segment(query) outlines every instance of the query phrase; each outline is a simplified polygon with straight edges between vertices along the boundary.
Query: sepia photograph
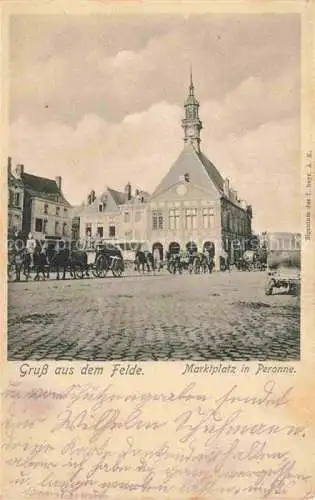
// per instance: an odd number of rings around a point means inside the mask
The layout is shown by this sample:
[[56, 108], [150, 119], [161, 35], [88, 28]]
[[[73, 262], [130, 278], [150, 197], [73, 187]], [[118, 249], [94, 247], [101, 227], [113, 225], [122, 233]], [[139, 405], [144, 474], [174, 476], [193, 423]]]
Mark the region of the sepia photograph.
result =
[[9, 88], [9, 155], [7, 159], [7, 273], [8, 301], [7, 360], [12, 361], [42, 360], [115, 361], [298, 361], [300, 357], [300, 314], [302, 213], [301, 202], [301, 16], [293, 13], [210, 13], [206, 14], [112, 15], [23, 14], [10, 16], [8, 60]]

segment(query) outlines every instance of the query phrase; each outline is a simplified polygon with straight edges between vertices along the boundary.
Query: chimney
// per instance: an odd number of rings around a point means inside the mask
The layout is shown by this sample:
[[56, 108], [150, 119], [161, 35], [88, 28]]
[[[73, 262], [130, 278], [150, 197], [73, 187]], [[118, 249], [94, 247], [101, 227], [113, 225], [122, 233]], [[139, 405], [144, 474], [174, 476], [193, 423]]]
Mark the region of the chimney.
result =
[[131, 200], [132, 194], [132, 188], [130, 183], [129, 181], [125, 187], [125, 192], [127, 196], [127, 199], [128, 201]]
[[250, 217], [251, 219], [252, 217], [252, 207], [251, 205], [247, 205], [247, 212]]
[[12, 171], [12, 158], [10, 157], [8, 157], [8, 171], [11, 175]]
[[243, 200], [239, 200], [241, 208], [244, 210], [248, 209], [247, 208], [246, 202]]
[[92, 190], [90, 196], [91, 194], [91, 203], [93, 203], [94, 202], [96, 198], [95, 194], [95, 190]]
[[17, 177], [20, 178], [21, 178], [21, 177], [24, 173], [24, 165], [22, 164], [18, 164], [16, 167], [15, 172]]
[[232, 199], [234, 202], [237, 202], [237, 191], [235, 189], [231, 189]]
[[91, 203], [91, 194], [89, 194], [87, 200], [87, 204], [90, 205]]
[[139, 196], [140, 193], [139, 189], [136, 189], [135, 192], [135, 196]]
[[230, 195], [230, 183], [229, 178], [227, 178], [224, 180], [224, 184], [223, 191], [224, 189], [224, 193], [228, 198]]
[[55, 179], [55, 181], [58, 187], [59, 191], [61, 191], [62, 183], [62, 177], [60, 176], [56, 176]]

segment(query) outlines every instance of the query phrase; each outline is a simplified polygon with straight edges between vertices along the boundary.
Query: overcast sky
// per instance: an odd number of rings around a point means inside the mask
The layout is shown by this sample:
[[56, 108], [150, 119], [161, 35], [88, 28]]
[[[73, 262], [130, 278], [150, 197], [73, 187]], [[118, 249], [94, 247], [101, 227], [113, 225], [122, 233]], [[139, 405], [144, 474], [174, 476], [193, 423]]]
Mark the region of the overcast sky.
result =
[[300, 145], [300, 26], [298, 15], [240, 15], [226, 16], [209, 14], [201, 17], [124, 17], [100, 15], [96, 16], [15, 16], [10, 19], [10, 152], [14, 163], [23, 163], [27, 172], [48, 177], [62, 176], [64, 193], [72, 205], [81, 203], [92, 188], [101, 193], [106, 185], [121, 190], [129, 180], [133, 186], [152, 191], [177, 157], [183, 146], [181, 123], [184, 101], [188, 91], [190, 62], [192, 63], [195, 91], [200, 103], [200, 117], [203, 123], [201, 148], [243, 198], [253, 205], [254, 217], [253, 225], [256, 230], [301, 230], [299, 149]]

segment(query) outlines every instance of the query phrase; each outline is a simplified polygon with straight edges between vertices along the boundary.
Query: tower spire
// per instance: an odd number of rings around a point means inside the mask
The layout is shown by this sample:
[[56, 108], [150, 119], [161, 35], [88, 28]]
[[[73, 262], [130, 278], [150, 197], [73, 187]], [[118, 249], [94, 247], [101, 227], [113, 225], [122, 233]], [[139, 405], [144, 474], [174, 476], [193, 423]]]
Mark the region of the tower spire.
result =
[[194, 87], [192, 73], [192, 65], [190, 65], [190, 77], [189, 94], [186, 100], [184, 105], [185, 111], [185, 117], [182, 121], [182, 126], [185, 132], [184, 141], [185, 143], [189, 143], [193, 145], [197, 152], [200, 152], [200, 131], [202, 128], [202, 123], [199, 118], [199, 103], [194, 94]]
[[192, 64], [190, 64], [190, 82], [189, 91], [189, 95], [193, 96], [194, 94], [194, 88], [192, 74]]

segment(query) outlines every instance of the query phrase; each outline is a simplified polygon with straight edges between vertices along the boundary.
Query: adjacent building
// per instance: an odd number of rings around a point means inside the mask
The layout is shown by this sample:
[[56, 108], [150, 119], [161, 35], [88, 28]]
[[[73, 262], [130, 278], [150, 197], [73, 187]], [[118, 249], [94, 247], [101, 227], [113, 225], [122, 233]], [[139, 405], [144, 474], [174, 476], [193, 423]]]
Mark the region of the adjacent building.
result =
[[87, 203], [84, 205], [75, 209], [76, 219], [73, 224], [73, 229], [79, 227], [79, 231], [80, 239], [90, 239], [137, 240], [146, 240], [146, 210], [149, 197], [149, 193], [137, 189], [132, 194], [132, 187], [129, 182], [123, 191], [118, 191], [108, 187], [97, 197], [93, 189], [88, 196]]
[[8, 159], [8, 234], [13, 236], [14, 234], [22, 231], [23, 217], [24, 191], [24, 187], [23, 183], [20, 178], [15, 176], [12, 171], [12, 160], [10, 156]]
[[62, 193], [62, 178], [57, 176], [54, 180], [26, 173], [23, 165], [17, 165], [15, 172], [15, 176], [24, 190], [23, 203], [23, 214], [22, 231], [26, 236], [31, 232], [35, 238], [39, 240], [52, 238], [51, 239], [61, 238], [68, 239], [71, 237], [71, 221], [72, 219], [71, 206]]

